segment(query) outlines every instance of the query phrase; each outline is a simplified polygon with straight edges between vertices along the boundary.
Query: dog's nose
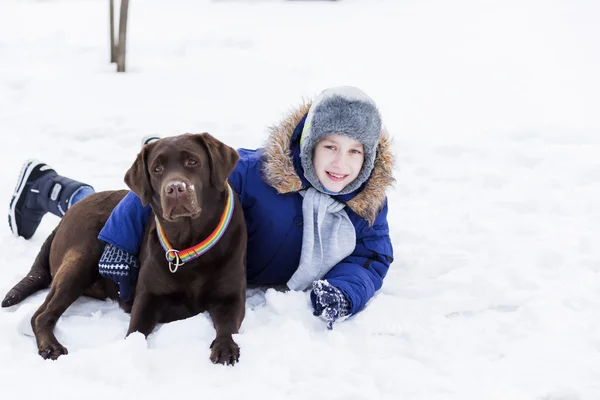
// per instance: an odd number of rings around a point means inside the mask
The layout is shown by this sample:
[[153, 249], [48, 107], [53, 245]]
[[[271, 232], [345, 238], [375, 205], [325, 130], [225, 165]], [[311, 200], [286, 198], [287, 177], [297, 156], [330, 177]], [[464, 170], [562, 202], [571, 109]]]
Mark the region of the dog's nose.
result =
[[187, 187], [186, 183], [181, 181], [173, 181], [168, 183], [165, 187], [166, 195], [170, 197], [176, 197], [181, 194], [182, 194], [186, 191]]

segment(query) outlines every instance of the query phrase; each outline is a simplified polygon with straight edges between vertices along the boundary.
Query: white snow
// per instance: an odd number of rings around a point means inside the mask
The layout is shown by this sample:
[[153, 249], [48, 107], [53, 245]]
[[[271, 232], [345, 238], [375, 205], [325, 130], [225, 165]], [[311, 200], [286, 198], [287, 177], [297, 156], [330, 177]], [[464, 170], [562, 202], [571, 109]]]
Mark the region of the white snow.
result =
[[[0, 397], [4, 399], [158, 399], [173, 398], [318, 399], [596, 400], [600, 398], [600, 47], [600, 3], [592, 0], [473, 1], [416, 0], [268, 1], [138, 0], [130, 2], [127, 73], [118, 75], [108, 61], [108, 0], [46, 1], [0, 0], [0, 122], [1, 196], [8, 205], [20, 167], [27, 157], [42, 159], [67, 176], [92, 184], [97, 190], [124, 188], [123, 175], [135, 158], [143, 135], [208, 131], [234, 147], [259, 147], [265, 140], [268, 126], [278, 122], [287, 110], [330, 86], [357, 85], [377, 101], [389, 131], [394, 135], [397, 158], [397, 186], [389, 196], [391, 234], [396, 257], [382, 289], [361, 313], [326, 330], [324, 322], [312, 316], [307, 293], [250, 290], [246, 318], [236, 340], [242, 349], [240, 363], [232, 368], [210, 364], [208, 347], [215, 333], [207, 315], [159, 326], [147, 341], [138, 333], [124, 339], [130, 317], [113, 303], [81, 298], [60, 319], [55, 333], [70, 353], [54, 362], [39, 358], [28, 321], [47, 293], [39, 292], [20, 305], [0, 312]], [[48, 215], [31, 241], [13, 237], [6, 224], [0, 230], [0, 298], [28, 271], [40, 246], [59, 219]]]

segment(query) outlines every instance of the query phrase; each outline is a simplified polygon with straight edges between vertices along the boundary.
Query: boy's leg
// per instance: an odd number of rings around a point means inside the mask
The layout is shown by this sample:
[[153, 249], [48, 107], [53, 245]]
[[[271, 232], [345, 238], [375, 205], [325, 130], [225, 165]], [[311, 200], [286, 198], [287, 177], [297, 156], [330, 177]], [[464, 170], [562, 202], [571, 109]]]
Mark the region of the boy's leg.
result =
[[86, 184], [58, 175], [54, 169], [42, 162], [35, 160], [28, 160], [23, 166], [13, 195], [10, 202], [8, 220], [11, 230], [15, 236], [21, 236], [28, 240], [34, 234], [43, 217], [47, 212], [62, 217], [69, 207], [88, 195], [94, 193], [94, 189]]

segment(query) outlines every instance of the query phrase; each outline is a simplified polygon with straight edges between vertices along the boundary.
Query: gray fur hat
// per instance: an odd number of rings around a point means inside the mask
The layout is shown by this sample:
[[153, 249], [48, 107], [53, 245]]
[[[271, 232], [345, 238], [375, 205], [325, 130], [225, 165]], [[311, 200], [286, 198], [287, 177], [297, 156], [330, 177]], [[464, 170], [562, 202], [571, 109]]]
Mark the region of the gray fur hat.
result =
[[355, 180], [349, 184], [340, 192], [335, 194], [346, 194], [355, 191], [368, 179], [373, 169], [382, 126], [380, 114], [374, 101], [360, 89], [348, 86], [325, 89], [313, 102], [308, 113], [302, 133], [300, 144], [300, 157], [305, 177], [314, 188], [324, 193], [328, 193], [317, 177], [313, 164], [313, 151], [317, 143], [326, 136], [333, 134], [343, 135], [357, 140], [364, 145], [364, 160], [362, 168]]

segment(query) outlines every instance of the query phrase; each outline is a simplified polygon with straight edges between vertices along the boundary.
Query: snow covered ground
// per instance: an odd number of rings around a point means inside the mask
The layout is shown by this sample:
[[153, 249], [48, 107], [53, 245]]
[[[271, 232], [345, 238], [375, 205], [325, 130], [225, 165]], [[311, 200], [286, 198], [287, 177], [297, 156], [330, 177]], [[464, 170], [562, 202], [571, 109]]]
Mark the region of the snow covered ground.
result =
[[[329, 330], [311, 314], [307, 293], [249, 292], [246, 319], [236, 340], [242, 348], [240, 363], [232, 368], [210, 364], [208, 347], [215, 331], [206, 315], [160, 326], [146, 341], [140, 334], [124, 339], [129, 317], [113, 303], [81, 298], [59, 321], [56, 334], [71, 353], [54, 362], [39, 358], [28, 320], [46, 294], [41, 291], [18, 306], [0, 311], [0, 398], [5, 399], [152, 399], [192, 397], [234, 399], [389, 399], [596, 400], [600, 398], [600, 65], [600, 3], [591, 0], [487, 1], [402, 0], [282, 1], [133, 0], [130, 7], [127, 74], [117, 74], [108, 62], [108, 0], [46, 1], [0, 0], [0, 198], [8, 204], [22, 161], [32, 157], [45, 160], [63, 174], [94, 185], [99, 190], [125, 187], [122, 176], [137, 154], [141, 137], [150, 133], [163, 135], [209, 131], [234, 147], [257, 147], [263, 143], [267, 126], [276, 123], [290, 107], [330, 86], [345, 84], [360, 86], [378, 101], [387, 127], [395, 138], [398, 165], [396, 190], [390, 193], [390, 223], [396, 258], [382, 289], [363, 312]], [[43, 240], [59, 220], [48, 215], [31, 241], [13, 237], [6, 224], [0, 228], [0, 297], [27, 272]]]

